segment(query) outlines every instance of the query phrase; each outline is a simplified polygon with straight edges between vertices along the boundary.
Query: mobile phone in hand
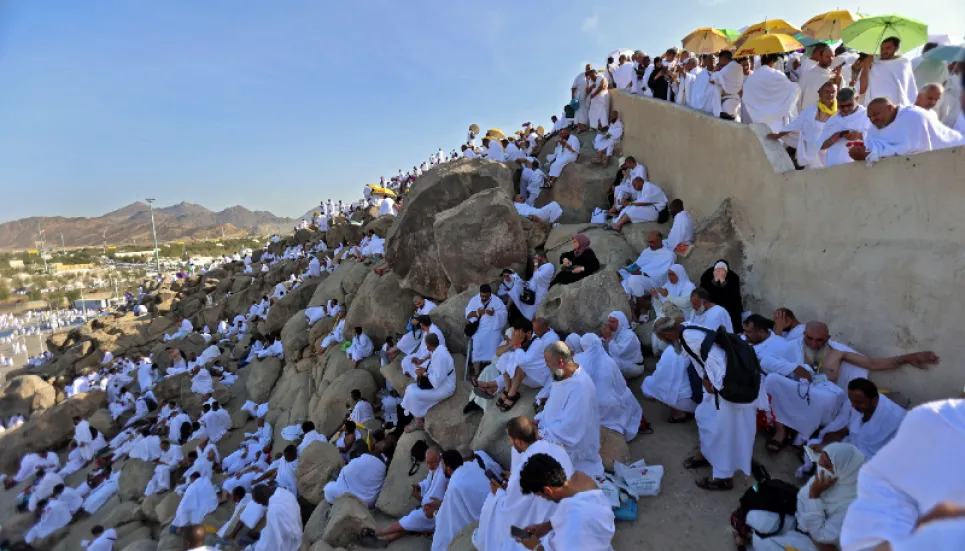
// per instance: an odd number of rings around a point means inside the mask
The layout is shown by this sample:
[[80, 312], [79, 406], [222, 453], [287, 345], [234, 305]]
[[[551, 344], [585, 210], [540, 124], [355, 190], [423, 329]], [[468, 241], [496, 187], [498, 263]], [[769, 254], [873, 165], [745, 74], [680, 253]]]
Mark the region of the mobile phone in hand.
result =
[[485, 472], [486, 476], [490, 479], [501, 485], [503, 481], [500, 475], [496, 473], [489, 469], [488, 468]]
[[533, 534], [531, 534], [525, 530], [515, 526], [511, 526], [511, 537], [525, 540], [531, 538]]

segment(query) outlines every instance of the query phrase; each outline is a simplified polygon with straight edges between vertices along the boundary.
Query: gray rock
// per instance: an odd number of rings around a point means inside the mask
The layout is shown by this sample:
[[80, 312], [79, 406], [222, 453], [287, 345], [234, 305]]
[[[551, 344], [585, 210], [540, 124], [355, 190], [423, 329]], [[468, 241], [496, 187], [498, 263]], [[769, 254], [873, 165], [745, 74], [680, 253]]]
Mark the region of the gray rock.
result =
[[617, 169], [609, 169], [578, 163], [571, 163], [565, 167], [560, 177], [550, 190], [543, 190], [534, 203], [536, 207], [541, 207], [553, 201], [557, 202], [562, 210], [562, 215], [558, 222], [564, 224], [587, 222], [591, 219], [592, 212], [596, 208], [604, 208], [608, 206], [607, 195]]
[[600, 432], [600, 454], [605, 469], [609, 472], [613, 472], [614, 462], [619, 461], [625, 464], [632, 462], [628, 445], [624, 437], [615, 431], [601, 427]]
[[422, 176], [407, 196], [405, 207], [391, 227], [386, 238], [385, 257], [392, 270], [402, 279], [402, 285], [426, 296], [441, 300], [448, 295], [449, 282], [440, 263], [433, 227], [435, 214], [456, 206], [474, 194], [487, 189], [499, 187], [511, 195], [513, 191], [512, 171], [505, 164], [479, 159], [468, 160], [464, 159], [438, 166]]
[[282, 362], [277, 358], [271, 357], [253, 361], [248, 365], [249, 375], [246, 386], [250, 399], [257, 403], [263, 403], [268, 399], [272, 390], [282, 371]]
[[264, 323], [263, 333], [267, 334], [271, 334], [282, 330], [287, 321], [308, 306], [319, 283], [318, 281], [309, 279], [305, 281], [295, 289], [273, 304]]
[[0, 416], [5, 418], [15, 414], [19, 414], [29, 418], [31, 414], [48, 409], [54, 406], [56, 402], [56, 391], [53, 386], [37, 375], [21, 375], [8, 380], [3, 387], [2, 396], [0, 396]]
[[375, 521], [367, 506], [353, 494], [344, 494], [337, 498], [332, 506], [329, 520], [325, 527], [323, 534], [323, 540], [331, 546], [345, 546], [353, 543], [357, 543], [359, 534], [365, 529], [375, 529]]
[[380, 346], [388, 336], [397, 335], [404, 331], [407, 322], [413, 311], [413, 299], [416, 293], [402, 288], [400, 278], [392, 272], [381, 276], [370, 270], [357, 292], [345, 319], [346, 330], [351, 331], [356, 327], [362, 327], [364, 332], [374, 341], [376, 347]]
[[600, 271], [577, 282], [567, 285], [557, 285], [550, 288], [539, 307], [536, 315], [547, 319], [550, 326], [562, 336], [571, 333], [583, 334], [598, 331], [602, 323], [607, 320], [609, 313], [613, 311], [622, 311], [630, 319], [629, 299], [621, 286], [618, 273], [610, 271]]
[[[122, 551], [157, 551], [158, 547], [158, 542], [150, 539], [140, 539], [142, 540], [133, 541], [126, 546], [122, 548]], [[147, 532], [150, 532], [149, 528]]]
[[303, 451], [300, 457], [296, 475], [299, 497], [311, 503], [316, 505], [324, 501], [323, 487], [331, 480], [336, 478], [343, 465], [342, 459], [337, 449], [333, 444], [326, 442], [314, 442]]
[[334, 434], [344, 420], [345, 414], [351, 410], [345, 405], [352, 390], [357, 388], [366, 400], [372, 402], [378, 389], [372, 376], [368, 371], [360, 369], [353, 369], [341, 375], [327, 387], [310, 413], [310, 417], [319, 432], [328, 436]]
[[293, 362], [301, 358], [302, 352], [309, 344], [308, 325], [304, 310], [300, 310], [288, 319], [281, 331], [281, 338], [286, 361]]
[[472, 542], [472, 534], [479, 524], [477, 520], [462, 528], [453, 538], [448, 547], [448, 551], [476, 551], [475, 547]]
[[433, 226], [436, 248], [441, 267], [455, 292], [476, 288], [481, 284], [498, 280], [503, 269], [508, 267], [521, 272], [527, 262], [528, 248], [520, 217], [508, 193], [500, 188], [491, 188], [475, 194], [459, 204], [436, 214]]
[[505, 431], [505, 425], [511, 419], [518, 416], [535, 417], [534, 401], [538, 391], [521, 385], [521, 397], [514, 407], [507, 412], [502, 412], [493, 404], [486, 408], [471, 444], [472, 449], [485, 451], [502, 465], [507, 466], [511, 464], [511, 451]]
[[359, 288], [371, 270], [367, 265], [352, 260], [348, 260], [340, 263], [336, 270], [319, 284], [308, 305], [310, 308], [325, 305], [330, 299], [336, 299], [342, 306], [343, 312], [349, 307]]
[[478, 292], [478, 288], [469, 288], [461, 293], [451, 296], [436, 306], [430, 313], [432, 323], [438, 326], [446, 338], [446, 346], [450, 353], [465, 354], [468, 342], [464, 332], [465, 326], [467, 322], [465, 318], [465, 310], [469, 302]]
[[601, 264], [601, 270], [615, 271], [625, 267], [634, 261], [639, 256], [639, 252], [629, 245], [622, 235], [615, 232], [605, 231], [597, 225], [587, 224], [567, 224], [554, 227], [548, 237], [545, 244], [548, 259], [552, 262], [558, 271], [560, 266], [559, 258], [562, 253], [573, 251], [572, 241], [575, 234], [582, 233], [592, 241], [590, 246]]
[[413, 446], [417, 441], [422, 440], [431, 446], [433, 442], [426, 432], [417, 430], [412, 432], [403, 434], [399, 439], [382, 488], [376, 503], [376, 508], [383, 513], [396, 518], [404, 516], [420, 505], [420, 501], [411, 495], [412, 485], [417, 483], [424, 479], [429, 471], [423, 461], [417, 472], [413, 476], [408, 475], [411, 464], [410, 454]]
[[320, 541], [323, 545], [328, 546], [322, 539], [329, 517], [331, 506], [332, 505], [322, 499], [315, 508], [304, 528], [302, 544], [310, 546]]
[[147, 462], [137, 459], [128, 459], [124, 465], [118, 481], [118, 485], [119, 489], [118, 494], [122, 501], [136, 501], [142, 498], [148, 483], [153, 476], [155, 467], [153, 463]]

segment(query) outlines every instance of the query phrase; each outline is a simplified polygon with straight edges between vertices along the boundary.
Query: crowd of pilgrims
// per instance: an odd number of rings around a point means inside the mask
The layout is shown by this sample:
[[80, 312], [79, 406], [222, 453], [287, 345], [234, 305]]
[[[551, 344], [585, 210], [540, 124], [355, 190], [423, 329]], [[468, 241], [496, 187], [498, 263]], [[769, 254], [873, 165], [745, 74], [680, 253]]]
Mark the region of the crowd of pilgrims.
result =
[[[694, 248], [694, 225], [680, 197], [672, 200], [649, 179], [642, 161], [621, 158], [608, 201], [591, 220], [614, 232], [640, 221], [670, 223], [669, 233], [652, 232], [637, 260], [617, 272], [632, 316], [613, 310], [595, 333], [560, 335], [536, 312], [551, 286], [572, 284], [603, 269], [586, 234], [577, 234], [556, 268], [540, 250], [525, 274], [504, 269], [498, 288], [483, 284], [465, 308], [465, 334], [470, 337], [467, 364], [472, 391], [463, 413], [494, 408], [510, 413], [521, 399], [534, 400], [537, 415], [510, 417], [504, 433], [513, 450], [511, 465], [500, 465], [483, 450], [425, 448], [428, 475], [412, 492], [422, 505], [391, 525], [359, 534], [360, 545], [379, 548], [407, 534], [432, 534], [432, 550], [443, 549], [464, 526], [479, 521], [471, 539], [477, 549], [610, 550], [620, 501], [604, 490], [618, 483], [605, 472], [600, 452], [601, 426], [629, 441], [653, 431], [631, 386], [666, 407], [665, 423], [694, 423], [700, 449], [680, 461], [696, 472], [695, 485], [707, 491], [732, 491], [736, 472], [758, 478], [732, 519], [736, 541], [759, 550], [956, 549], [965, 537], [965, 476], [947, 460], [965, 451], [965, 401], [954, 399], [923, 404], [909, 411], [869, 379], [869, 373], [937, 364], [939, 358], [928, 350], [888, 358], [863, 354], [831, 338], [831, 326], [820, 320], [801, 320], [786, 306], [766, 315], [745, 311], [740, 277], [722, 258], [692, 279], [680, 261]], [[356, 364], [375, 355], [384, 366], [402, 356], [402, 371], [416, 381], [405, 388], [386, 386], [370, 404], [356, 388], [347, 397], [350, 411], [335, 435], [321, 434], [310, 420], [282, 428], [282, 436], [295, 444], [276, 450], [266, 403], [248, 402], [241, 408], [257, 422], [236, 450], [220, 450], [218, 444], [232, 429], [232, 417], [213, 397], [214, 383], [230, 386], [238, 376], [221, 362], [285, 294], [349, 259], [365, 263], [380, 275], [391, 270], [384, 260], [384, 239], [370, 232], [357, 243], [295, 245], [275, 255], [265, 249], [257, 263], [250, 254], [237, 254], [214, 263], [237, 263], [247, 274], [282, 261], [300, 261], [305, 271], [279, 284], [244, 314], [198, 329], [186, 318], [163, 340], [172, 343], [198, 332], [209, 345], [202, 353], [183, 357], [175, 345], [167, 350], [172, 365], [161, 374], [147, 357], [105, 357], [100, 369], [75, 379], [66, 390], [72, 396], [99, 387], [107, 392], [111, 417], [124, 428], [109, 441], [80, 417], [64, 464], [53, 450], [25, 455], [18, 472], [5, 479], [8, 487], [27, 481], [19, 505], [39, 515], [27, 543], [65, 527], [76, 515], [94, 514], [118, 489], [118, 461], [132, 457], [157, 464], [146, 493], [176, 492], [182, 495], [172, 526], [184, 535], [186, 549], [205, 549], [204, 519], [225, 501], [235, 503], [232, 516], [217, 532], [218, 545], [250, 545], [250, 549], [293, 551], [300, 547], [304, 515], [295, 474], [300, 456], [313, 441], [333, 442], [345, 465], [323, 489], [328, 503], [349, 492], [373, 508], [401, 435], [423, 428], [429, 410], [456, 394], [456, 366], [442, 330], [433, 321], [434, 301], [417, 296], [408, 326], [379, 346], [362, 327], [345, 327], [345, 311], [336, 299], [304, 311], [309, 326], [331, 317], [335, 325], [313, 352], [318, 355], [335, 346]], [[665, 74], [678, 102], [690, 102], [696, 57], [671, 51], [651, 65], [637, 53], [629, 71], [614, 63], [604, 75], [588, 67], [573, 86], [574, 105], [546, 136], [527, 123], [511, 141], [489, 131], [478, 149], [472, 129], [460, 153], [433, 155], [430, 161], [368, 190], [359, 205], [324, 202], [305, 226], [325, 230], [332, 219], [368, 205], [379, 205], [381, 215], [399, 215], [408, 188], [430, 167], [460, 157], [485, 157], [521, 168], [516, 204], [521, 215], [554, 222], [553, 213], [533, 208], [534, 197], [554, 184], [568, 164], [579, 159], [581, 133], [594, 128], [595, 162], [608, 165], [624, 129], [618, 115], [598, 100], [613, 78], [614, 86], [673, 100], [658, 80]], [[776, 507], [759, 488], [772, 483], [753, 462], [754, 440], [763, 433], [768, 454], [792, 453], [801, 459], [787, 509]], [[172, 401], [157, 400], [151, 389], [164, 378], [188, 372], [192, 391], [203, 396], [203, 412], [195, 420]], [[803, 90], [813, 71], [829, 69], [826, 49], [813, 60], [789, 58], [780, 70], [766, 57], [753, 72], [774, 70]], [[258, 368], [255, 360], [284, 357], [280, 334], [254, 335], [249, 350], [235, 360], [239, 369]], [[711, 77], [722, 115], [740, 116], [741, 101], [723, 78]], [[853, 66], [862, 90], [886, 89], [877, 61]], [[532, 152], [558, 133], [559, 139], [545, 174]], [[97, 527], [88, 550], [112, 549], [113, 531]], [[94, 461], [97, 467], [76, 487], [65, 486], [64, 477]], [[749, 103], [750, 76], [744, 82], [744, 107], [754, 118], [761, 110]], [[861, 92], [835, 91], [839, 104], [860, 100]], [[722, 53], [714, 74], [729, 74], [727, 53]], [[645, 376], [645, 350], [655, 357], [656, 369]], [[876, 156], [875, 131], [868, 131], [864, 146]], [[640, 342], [639, 325], [650, 325], [651, 342]], [[186, 455], [180, 449], [188, 441], [200, 442]], [[908, 113], [906, 100], [888, 102]], [[811, 91], [828, 96], [823, 83]], [[662, 71], [646, 77], [641, 67]], [[840, 77], [842, 63], [829, 70]]]

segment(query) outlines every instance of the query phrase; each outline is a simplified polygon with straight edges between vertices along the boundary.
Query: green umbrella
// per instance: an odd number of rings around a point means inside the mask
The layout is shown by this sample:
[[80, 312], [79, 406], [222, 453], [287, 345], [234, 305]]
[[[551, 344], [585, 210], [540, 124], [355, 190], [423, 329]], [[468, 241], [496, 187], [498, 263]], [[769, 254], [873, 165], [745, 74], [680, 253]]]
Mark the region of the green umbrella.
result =
[[720, 30], [726, 37], [728, 41], [733, 42], [741, 35], [741, 32], [736, 30], [730, 29], [725, 29], [721, 28], [716, 30]]
[[867, 54], [880, 54], [880, 45], [883, 40], [890, 37], [896, 37], [901, 39], [901, 51], [909, 51], [926, 43], [928, 39], [928, 33], [926, 24], [916, 20], [897, 15], [885, 15], [865, 18], [855, 22], [841, 31], [841, 38], [846, 46]]
[[830, 44], [838, 41], [830, 40], [817, 40], [809, 36], [802, 33], [798, 33], [793, 36], [805, 47], [810, 47], [815, 45], [819, 43]]

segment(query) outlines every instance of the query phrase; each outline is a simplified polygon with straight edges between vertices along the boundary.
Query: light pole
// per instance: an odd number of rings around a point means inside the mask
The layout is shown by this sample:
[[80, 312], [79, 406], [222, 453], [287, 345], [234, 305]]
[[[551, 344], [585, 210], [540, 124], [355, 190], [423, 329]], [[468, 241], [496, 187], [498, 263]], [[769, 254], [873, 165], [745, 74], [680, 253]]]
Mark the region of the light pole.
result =
[[160, 268], [159, 254], [159, 250], [155, 222], [153, 214], [153, 202], [156, 200], [152, 198], [147, 198], [146, 200], [149, 205], [151, 215], [152, 231], [154, 243], [155, 260], [156, 264], [156, 270], [159, 277], [161, 275]]

